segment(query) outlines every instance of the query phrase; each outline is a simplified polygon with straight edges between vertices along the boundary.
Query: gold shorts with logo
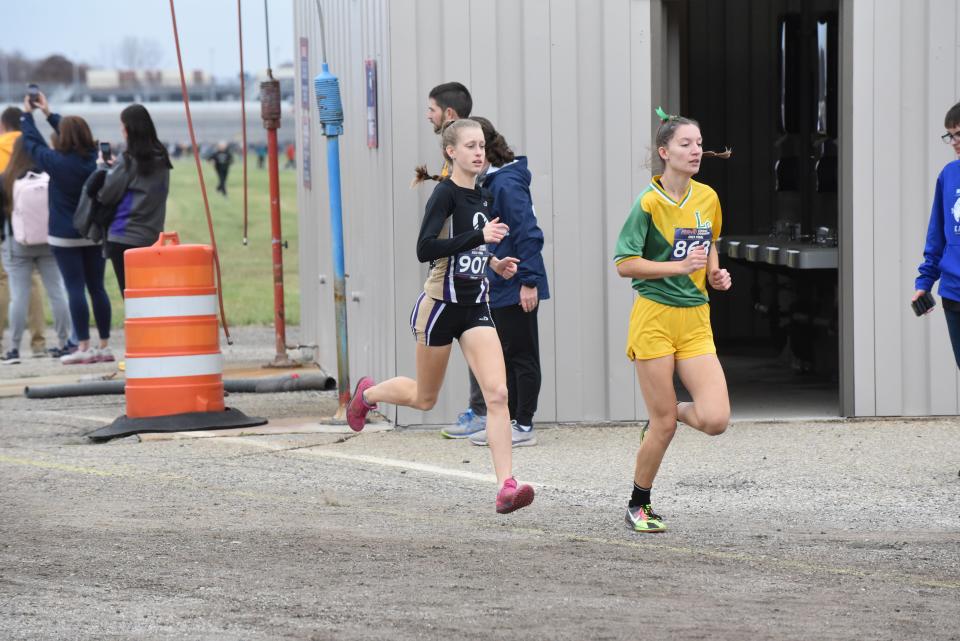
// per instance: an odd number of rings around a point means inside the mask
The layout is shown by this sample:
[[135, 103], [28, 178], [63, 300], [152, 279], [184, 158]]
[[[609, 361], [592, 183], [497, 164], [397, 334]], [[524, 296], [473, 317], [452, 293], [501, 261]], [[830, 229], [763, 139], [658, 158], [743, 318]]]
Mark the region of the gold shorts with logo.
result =
[[664, 305], [638, 295], [635, 301], [631, 314], [629, 326], [626, 353], [631, 360], [648, 360], [673, 355], [680, 360], [702, 355], [716, 353], [710, 321], [710, 310], [709, 303], [693, 307], [679, 307]]

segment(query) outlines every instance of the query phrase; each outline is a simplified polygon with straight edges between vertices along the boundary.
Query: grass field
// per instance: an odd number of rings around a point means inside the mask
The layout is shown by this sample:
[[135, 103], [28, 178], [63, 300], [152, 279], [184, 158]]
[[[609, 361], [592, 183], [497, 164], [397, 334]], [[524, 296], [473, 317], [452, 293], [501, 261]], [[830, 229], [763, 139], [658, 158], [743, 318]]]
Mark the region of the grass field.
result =
[[[273, 324], [272, 256], [271, 251], [268, 171], [256, 169], [256, 159], [251, 155], [248, 167], [249, 187], [248, 214], [249, 218], [248, 245], [243, 247], [243, 216], [242, 159], [237, 155], [228, 177], [227, 198], [216, 191], [217, 178], [211, 162], [203, 162], [203, 169], [220, 258], [223, 282], [223, 291], [227, 320], [230, 325]], [[165, 230], [178, 232], [181, 242], [209, 244], [209, 235], [195, 163], [190, 158], [177, 161], [171, 175]], [[288, 325], [299, 325], [298, 239], [296, 187], [297, 171], [280, 170], [282, 228], [283, 236], [290, 246], [284, 252], [285, 313]], [[106, 283], [113, 305], [114, 327], [122, 327], [124, 318], [122, 302], [113, 269], [108, 262]]]

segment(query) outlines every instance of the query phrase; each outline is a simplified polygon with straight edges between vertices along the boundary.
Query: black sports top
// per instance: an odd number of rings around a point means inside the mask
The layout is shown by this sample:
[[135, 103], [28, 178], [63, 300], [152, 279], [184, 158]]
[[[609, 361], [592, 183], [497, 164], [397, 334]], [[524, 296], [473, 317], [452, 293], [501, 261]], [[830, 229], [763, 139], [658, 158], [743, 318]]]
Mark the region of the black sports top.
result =
[[492, 254], [483, 240], [483, 227], [488, 221], [493, 199], [489, 192], [478, 187], [471, 189], [460, 187], [449, 178], [437, 184], [427, 204], [417, 243], [417, 257], [422, 262], [430, 262], [430, 272], [424, 284], [424, 292], [432, 298], [452, 303], [467, 304], [487, 303], [489, 286], [485, 274], [488, 262]]

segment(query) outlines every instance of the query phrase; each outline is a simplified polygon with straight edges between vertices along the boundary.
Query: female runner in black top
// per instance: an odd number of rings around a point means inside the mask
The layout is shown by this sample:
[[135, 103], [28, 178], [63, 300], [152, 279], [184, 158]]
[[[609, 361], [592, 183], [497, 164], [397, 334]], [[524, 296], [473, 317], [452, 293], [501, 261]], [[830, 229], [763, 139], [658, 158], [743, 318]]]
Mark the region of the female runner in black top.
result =
[[450, 178], [439, 183], [428, 201], [417, 244], [418, 260], [431, 263], [430, 272], [411, 314], [411, 326], [416, 342], [416, 380], [406, 377], [396, 377], [378, 384], [368, 377], [361, 377], [347, 410], [347, 420], [353, 430], [363, 429], [367, 412], [381, 402], [427, 410], [434, 406], [443, 381], [454, 338], [458, 339], [467, 362], [480, 384], [487, 407], [487, 433], [499, 489], [495, 505], [498, 512], [507, 513], [528, 505], [534, 500], [534, 489], [528, 485], [518, 485], [512, 475], [512, 453], [504, 359], [488, 302], [489, 287], [485, 275], [487, 265], [503, 278], [511, 278], [517, 271], [517, 258], [507, 257], [499, 260], [488, 250], [487, 243], [500, 243], [510, 229], [498, 219], [489, 220], [491, 196], [476, 185], [476, 180], [485, 163], [484, 138], [480, 125], [468, 118], [447, 123], [442, 134], [444, 152], [453, 168]]

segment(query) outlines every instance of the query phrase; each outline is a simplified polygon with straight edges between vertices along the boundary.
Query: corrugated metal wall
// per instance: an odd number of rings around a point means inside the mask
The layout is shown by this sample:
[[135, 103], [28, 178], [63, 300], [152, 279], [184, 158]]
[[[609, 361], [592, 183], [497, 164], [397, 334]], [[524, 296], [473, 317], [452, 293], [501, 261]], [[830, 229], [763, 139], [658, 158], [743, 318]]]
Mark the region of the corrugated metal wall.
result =
[[[331, 70], [341, 78], [346, 119], [342, 153], [348, 296], [356, 291], [358, 300], [348, 303], [352, 378], [368, 372], [378, 378], [414, 372], [414, 345], [407, 326], [409, 311], [426, 273], [414, 256], [416, 234], [430, 187], [407, 188], [416, 164], [439, 168], [439, 144], [425, 118], [426, 96], [435, 84], [458, 79], [469, 87], [475, 99], [473, 114], [489, 117], [519, 153], [529, 156], [534, 201], [546, 238], [545, 255], [553, 298], [540, 308], [541, 350], [544, 377], [538, 420], [634, 419], [643, 412], [630, 364], [622, 353], [632, 295], [627, 282], [617, 277], [610, 260], [617, 235], [634, 197], [650, 178], [646, 165], [653, 122], [651, 99], [651, 0], [390, 0], [323, 0]], [[304, 338], [318, 341], [321, 362], [330, 369], [336, 364], [327, 214], [325, 140], [317, 133], [314, 98], [310, 97], [312, 189], [300, 185], [302, 322]], [[392, 416], [402, 423], [446, 423], [466, 406], [466, 367], [456, 349], [439, 405], [426, 415], [404, 410]], [[311, 79], [319, 70], [319, 33], [314, 1], [296, 0], [295, 36], [309, 38], [306, 74]], [[380, 148], [366, 149], [365, 59], [377, 60]], [[308, 125], [298, 121], [298, 141]]]
[[937, 0], [857, 2], [844, 2], [845, 64], [842, 93], [845, 126], [844, 145], [842, 264], [845, 295], [843, 305], [845, 363], [853, 363], [852, 385], [845, 386], [844, 399], [845, 412], [860, 415], [958, 414], [958, 377], [941, 308], [931, 317], [916, 319], [908, 305], [922, 252], [936, 177], [943, 166], [953, 158], [952, 150], [937, 139], [943, 132], [943, 113], [960, 98], [960, 7], [955, 0]]
[[[518, 151], [530, 156], [535, 204], [548, 241], [544, 250], [554, 297], [540, 309], [544, 378], [540, 420], [630, 419], [644, 413], [629, 364], [621, 354], [631, 293], [610, 267], [612, 246], [628, 206], [650, 176], [644, 165], [650, 144], [651, 85], [672, 96], [676, 74], [657, 72], [651, 57], [670, 59], [671, 38], [667, 29], [650, 34], [650, 24], [664, 25], [659, 0], [390, 0], [324, 0], [331, 68], [341, 79], [347, 121], [342, 148], [352, 378], [368, 372], [378, 378], [413, 373], [413, 344], [406, 325], [409, 308], [426, 273], [412, 255], [416, 231], [430, 187], [407, 189], [415, 164], [440, 165], [437, 141], [425, 119], [426, 93], [437, 83], [459, 79], [475, 94], [474, 114], [490, 117]], [[952, 0], [853, 2], [842, 2], [842, 181], [841, 277], [843, 414], [860, 416], [956, 414], [960, 408], [960, 385], [941, 311], [931, 318], [917, 320], [907, 306], [927, 224], [933, 184], [952, 151], [937, 141], [946, 108], [960, 98], [960, 7]], [[324, 140], [317, 130], [311, 78], [319, 71], [320, 43], [315, 1], [296, 0], [296, 37], [308, 40], [307, 65], [309, 117], [296, 122], [298, 142], [308, 134], [312, 165], [310, 189], [301, 181], [301, 314], [304, 339], [318, 342], [321, 362], [332, 370], [336, 363]], [[429, 414], [401, 411], [390, 416], [402, 423], [439, 423], [451, 419], [466, 403], [465, 366], [456, 349], [440, 404]], [[364, 60], [378, 62], [379, 149], [367, 149]]]
[[[327, 35], [326, 50], [331, 70], [339, 79], [344, 103], [345, 131], [340, 143], [349, 325], [349, 350], [354, 381], [363, 373], [371, 372], [379, 376], [395, 369], [395, 299], [393, 285], [394, 226], [392, 186], [392, 141], [388, 131], [381, 132], [379, 149], [368, 149], [366, 139], [365, 60], [377, 61], [380, 111], [388, 114], [391, 106], [389, 65], [386, 50], [388, 44], [387, 1], [323, 2]], [[319, 346], [318, 359], [329, 372], [336, 372], [337, 363], [326, 158], [328, 141], [321, 133], [312, 79], [321, 71], [322, 52], [319, 19], [315, 1], [295, 2], [295, 45], [302, 46], [305, 37], [308, 51], [306, 68], [298, 56], [296, 76], [307, 80], [307, 101], [303, 100], [303, 83], [297, 85], [296, 104], [308, 105], [308, 116], [297, 121], [297, 142], [302, 147], [305, 129], [309, 129], [310, 171], [308, 190], [303, 181], [304, 162], [299, 163], [298, 199], [300, 204], [301, 326], [303, 342], [316, 342]]]

